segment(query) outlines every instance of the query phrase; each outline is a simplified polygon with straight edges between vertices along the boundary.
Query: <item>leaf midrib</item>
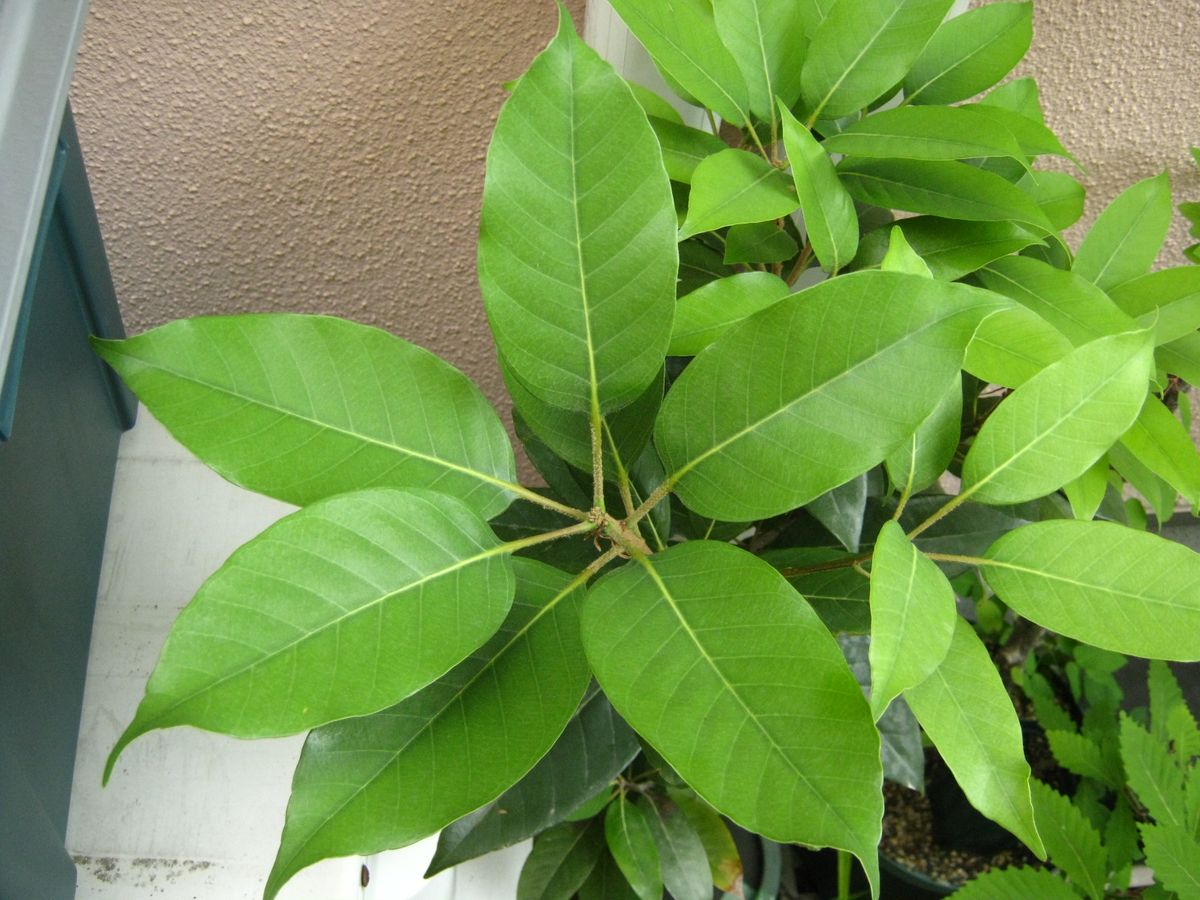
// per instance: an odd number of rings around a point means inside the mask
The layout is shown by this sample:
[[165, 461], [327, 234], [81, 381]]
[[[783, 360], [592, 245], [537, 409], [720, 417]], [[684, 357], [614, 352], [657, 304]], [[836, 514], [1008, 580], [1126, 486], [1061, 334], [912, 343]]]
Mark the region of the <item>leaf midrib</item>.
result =
[[816, 106], [814, 111], [811, 115], [813, 122], [817, 119], [844, 82], [856, 68], [863, 58], [881, 38], [884, 33], [889, 29], [894, 19], [899, 15], [904, 4], [903, 0], [899, 0], [891, 12], [878, 29], [869, 40], [863, 43], [859, 52], [843, 70], [840, 76]]

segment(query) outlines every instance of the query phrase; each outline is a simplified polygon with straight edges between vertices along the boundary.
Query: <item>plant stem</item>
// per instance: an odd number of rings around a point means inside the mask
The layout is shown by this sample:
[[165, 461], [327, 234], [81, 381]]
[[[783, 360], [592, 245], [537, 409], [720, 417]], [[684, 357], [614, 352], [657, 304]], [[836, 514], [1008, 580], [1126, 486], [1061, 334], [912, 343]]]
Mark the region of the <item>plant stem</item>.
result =
[[520, 498], [561, 514], [567, 517], [587, 522], [589, 518], [588, 512], [555, 501], [519, 484], [496, 479], [491, 482], [515, 494]]
[[971, 488], [956, 495], [906, 535], [911, 540], [918, 536], [951, 513], [966, 501], [974, 492], [977, 486]]
[[597, 510], [604, 512], [603, 470], [603, 457], [602, 438], [603, 421], [599, 405], [594, 395], [591, 410], [591, 436], [592, 458], [593, 494], [593, 507]]
[[566, 537], [588, 533], [595, 530], [595, 524], [591, 520], [545, 533], [505, 543], [504, 547], [508, 552], [513, 553], [531, 546], [556, 540]]
[[806, 243], [798, 257], [796, 262], [786, 279], [787, 284], [792, 288], [798, 280], [807, 267], [813, 253], [811, 242]]
[[671, 492], [676, 479], [672, 476], [663, 481], [632, 514], [626, 521], [627, 526], [632, 528], [664, 499]]
[[899, 521], [911, 496], [915, 475], [916, 468], [915, 449], [916, 438], [914, 435], [913, 442], [914, 452], [910, 461], [910, 469], [896, 509], [892, 517], [893, 521]]
[[986, 558], [963, 555], [931, 552], [925, 554], [930, 560], [945, 562], [955, 562], [975, 567], [985, 566], [991, 563]]
[[852, 858], [850, 852], [843, 850], [837, 850], [837, 862], [838, 866], [837, 877], [837, 900], [850, 900], [850, 889]]
[[825, 563], [815, 564], [810, 566], [790, 567], [779, 569], [779, 573], [786, 578], [815, 573], [853, 567], [871, 559], [872, 554], [865, 553], [857, 556], [835, 560]]

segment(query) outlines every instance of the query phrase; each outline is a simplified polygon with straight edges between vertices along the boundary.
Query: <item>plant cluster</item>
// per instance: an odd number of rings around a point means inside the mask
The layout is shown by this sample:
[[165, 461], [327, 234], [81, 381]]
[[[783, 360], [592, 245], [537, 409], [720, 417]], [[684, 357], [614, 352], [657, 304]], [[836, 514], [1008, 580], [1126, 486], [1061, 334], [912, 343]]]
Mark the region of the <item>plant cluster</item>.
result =
[[[1136, 895], [1147, 900], [1189, 900], [1200, 896], [1200, 782], [1195, 762], [1200, 753], [1200, 732], [1177, 680], [1164, 662], [1151, 661], [1148, 676], [1149, 706], [1122, 712], [1123, 692], [1112, 674], [1126, 665], [1125, 658], [1081, 644], [1063, 654], [1060, 647], [1030, 659], [1017, 678], [1033, 704], [1057, 763], [1078, 778], [1071, 799], [1037, 780], [1032, 783], [1037, 822], [1050, 861], [1056, 869], [1008, 869], [986, 873], [954, 895], [967, 900], [1038, 897], [1047, 900], [1099, 900]], [[1153, 873], [1155, 884], [1130, 894], [1134, 864], [1143, 860]], [[1047, 667], [1061, 684], [1057, 687], [1037, 669]], [[1065, 662], [1046, 661], [1053, 656], [1065, 656]], [[1065, 707], [1057, 701], [1059, 694], [1068, 698]]]
[[1050, 631], [1113, 652], [1173, 660], [1200, 660], [1200, 556], [1139, 527], [1146, 515], [1122, 500], [1128, 483], [1169, 517], [1178, 496], [1200, 503], [1200, 455], [1163, 399], [1175, 375], [1200, 382], [1200, 268], [1149, 272], [1173, 214], [1166, 175], [1135, 183], [1104, 212], [1076, 250], [1060, 234], [1082, 214], [1084, 189], [1071, 175], [1032, 167], [1039, 156], [1070, 157], [1043, 119], [1031, 79], [1003, 80], [1030, 46], [1031, 3], [996, 2], [945, 21], [953, 0], [613, 0], [677, 94], [711, 126], [690, 127], [664, 99], [626, 82], [579, 39], [564, 12], [557, 36], [511, 88], [488, 153], [478, 257], [480, 285], [523, 444], [549, 488], [518, 485], [512, 446], [498, 417], [469, 379], [430, 353], [378, 330], [324, 316], [272, 315], [186, 319], [97, 349], [181, 443], [229, 480], [300, 507], [234, 553], [178, 616], [134, 718], [112, 751], [105, 778], [129, 743], [150, 730], [185, 724], [249, 739], [307, 732], [266, 897], [316, 860], [400, 847], [444, 829], [434, 869], [536, 835], [521, 897], [707, 897], [713, 886], [736, 887], [738, 864], [720, 814], [769, 839], [836, 848], [857, 858], [876, 894], [884, 774], [920, 786], [911, 748], [932, 741], [972, 803], [1042, 856], [1056, 845], [1039, 820], [1018, 719], [1002, 676]]

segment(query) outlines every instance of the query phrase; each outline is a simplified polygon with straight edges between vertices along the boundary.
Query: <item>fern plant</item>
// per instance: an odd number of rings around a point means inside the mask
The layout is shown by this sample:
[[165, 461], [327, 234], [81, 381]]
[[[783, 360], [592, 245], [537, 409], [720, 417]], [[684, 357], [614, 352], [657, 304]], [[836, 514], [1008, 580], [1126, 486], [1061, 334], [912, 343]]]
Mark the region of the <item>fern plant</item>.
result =
[[[524, 445], [550, 487], [521, 486], [505, 427], [477, 389], [451, 365], [395, 336], [333, 317], [270, 315], [187, 319], [97, 349], [177, 438], [228, 480], [300, 507], [233, 554], [177, 618], [133, 720], [114, 746], [105, 779], [129, 744], [152, 729], [189, 725], [247, 739], [308, 732], [266, 896], [319, 859], [398, 848], [445, 828], [435, 868], [536, 835], [521, 897], [701, 897], [739, 877], [721, 815], [773, 840], [834, 847], [857, 858], [876, 893], [883, 775], [917, 781], [909, 751], [924, 731], [974, 804], [1043, 856], [1018, 720], [990, 651], [1021, 654], [1047, 629], [1112, 651], [1164, 659], [1200, 659], [1200, 556], [1129, 524], [1118, 494], [1126, 480], [1170, 513], [1177, 494], [1200, 501], [1200, 456], [1157, 392], [1200, 359], [1197, 268], [1149, 273], [1173, 212], [1165, 175], [1136, 183], [1104, 212], [1076, 251], [1059, 234], [1081, 214], [1084, 190], [1072, 176], [1033, 169], [1037, 156], [1070, 157], [1043, 120], [1032, 80], [1002, 81], [1030, 45], [1031, 4], [996, 2], [944, 22], [952, 0], [617, 0], [614, 5], [674, 87], [711, 127], [688, 126], [663, 99], [627, 82], [579, 40], [564, 12], [557, 36], [512, 87], [489, 148], [478, 253], [480, 286]], [[990, 649], [959, 611], [950, 578], [969, 572], [1008, 636]], [[867, 656], [857, 679], [835, 634]]]

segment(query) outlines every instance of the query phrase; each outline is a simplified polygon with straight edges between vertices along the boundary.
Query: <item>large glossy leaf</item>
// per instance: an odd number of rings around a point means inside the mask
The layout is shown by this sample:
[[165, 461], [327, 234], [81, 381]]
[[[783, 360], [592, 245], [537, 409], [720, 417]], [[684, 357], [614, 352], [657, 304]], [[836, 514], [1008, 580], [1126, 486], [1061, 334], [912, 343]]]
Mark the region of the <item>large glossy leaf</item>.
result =
[[815, 519], [851, 553], [858, 553], [868, 495], [867, 474], [863, 473], [815, 499], [806, 506], [806, 511]]
[[958, 617], [951, 647], [943, 662], [926, 681], [904, 693], [910, 707], [975, 809], [1008, 829], [1040, 857], [1045, 853], [1036, 828], [1030, 790], [1030, 768], [1024, 757], [1022, 731], [1015, 710], [989, 654], [969, 623]]
[[1191, 384], [1200, 383], [1200, 334], [1192, 334], [1156, 348], [1156, 363], [1169, 373], [1179, 375]]
[[[831, 632], [865, 633], [870, 629], [869, 580], [845, 563], [848, 554], [840, 548], [794, 548], [767, 552], [764, 556], [772, 565], [786, 571], [816, 567], [816, 571], [797, 575], [787, 574], [788, 580], [807, 600]], [[836, 567], [820, 568], [835, 561], [841, 563]]]
[[955, 380], [929, 416], [919, 425], [913, 436], [887, 457], [885, 464], [888, 475], [894, 485], [910, 494], [922, 491], [936, 483], [955, 456], [961, 437], [962, 388], [961, 378]]
[[846, 266], [854, 257], [858, 247], [859, 225], [852, 198], [841, 183], [830, 157], [808, 130], [797, 121], [788, 109], [781, 107], [782, 133], [809, 241], [818, 260], [827, 271], [834, 272]]
[[976, 501], [987, 503], [1016, 503], [1044, 496], [1084, 473], [1130, 428], [1143, 406], [1152, 362], [1149, 334], [1131, 331], [1087, 343], [1026, 381], [999, 405], [982, 427], [963, 464], [963, 492], [970, 492]]
[[635, 756], [639, 748], [635, 735], [613, 710], [606, 697], [597, 690], [584, 703], [551, 749], [524, 778], [494, 801], [443, 829], [436, 852], [426, 873], [426, 878], [462, 862], [527, 839], [557, 823], [608, 785]]
[[1169, 409], [1154, 396], [1150, 396], [1134, 424], [1122, 438], [1122, 443], [1145, 467], [1168, 483], [1192, 505], [1200, 504], [1200, 455], [1188, 431]]
[[956, 160], [992, 157], [1005, 157], [1013, 159], [1023, 166], [1027, 164], [1016, 138], [1004, 125], [983, 122], [982, 118], [956, 107], [902, 107], [874, 113], [824, 141], [825, 151], [852, 156], [881, 159]]
[[927, 265], [908, 243], [904, 236], [903, 230], [897, 226], [893, 226], [887, 252], [880, 264], [880, 268], [884, 271], [893, 271], [904, 272], [929, 278], [933, 277], [932, 272]]
[[729, 148], [720, 138], [710, 133], [652, 116], [648, 119], [660, 143], [665, 167], [670, 178], [675, 181], [690, 184], [696, 168], [705, 158]]
[[[591, 472], [592, 454], [589, 416], [587, 412], [562, 408], [543, 401], [521, 381], [501, 357], [500, 367], [514, 407], [529, 430], [558, 456], [580, 470]], [[613, 440], [603, 442], [605, 476], [610, 479], [616, 478], [613, 451], [615, 443], [617, 456], [627, 468], [646, 445], [663, 395], [663, 372], [660, 371], [643, 392], [627, 406], [603, 416], [603, 422]]]
[[663, 885], [659, 852], [644, 808], [622, 795], [608, 807], [604, 819], [606, 841], [610, 852], [627, 881], [641, 900], [658, 900], [662, 897]]
[[659, 853], [664, 884], [674, 900], [711, 900], [713, 887], [708, 857], [701, 838], [677, 803], [671, 799], [650, 796], [642, 807]]
[[506, 616], [514, 593], [509, 547], [500, 544], [484, 522], [458, 500], [434, 493], [376, 489], [341, 495], [311, 505], [279, 521], [240, 549], [206, 582], [176, 620], [134, 718], [112, 750], [105, 773], [106, 780], [121, 750], [137, 737], [153, 729], [186, 724], [243, 738], [288, 735], [343, 717], [371, 713], [397, 702], [442, 675], [494, 633]]
[[1031, 233], [1011, 222], [966, 222], [930, 216], [917, 216], [898, 221], [895, 225], [877, 229], [864, 235], [854, 264], [856, 268], [865, 268], [880, 263], [889, 247], [889, 234], [892, 227], [899, 227], [911, 247], [928, 265], [935, 278], [947, 281], [955, 281], [994, 260], [1040, 242]]
[[876, 851], [882, 811], [879, 741], [865, 700], [835, 641], [803, 600], [770, 565], [729, 544], [690, 541], [634, 563], [600, 580], [589, 594], [583, 617], [584, 642], [594, 671], [617, 710], [701, 796], [733, 820], [773, 840], [840, 847], [855, 853], [877, 885]]
[[879, 207], [933, 215], [944, 218], [991, 222], [1012, 221], [1049, 232], [1054, 231], [1053, 226], [1033, 200], [1022, 190], [999, 176], [963, 162], [916, 160], [846, 160], [837, 168], [842, 181], [854, 199]]
[[578, 900], [636, 900], [637, 895], [629, 884], [616, 862], [605, 846], [598, 861], [576, 895]]
[[739, 853], [724, 819], [710, 806], [689, 789], [669, 788], [667, 793], [700, 839], [706, 854], [713, 886], [723, 891], [735, 892], [741, 888], [744, 869]]
[[986, 384], [994, 384], [1014, 389], [1071, 352], [1071, 342], [1050, 323], [1027, 307], [1015, 305], [1001, 310], [983, 320], [971, 339], [964, 360], [963, 368]]
[[1167, 269], [1151, 273], [1110, 288], [1109, 293], [1113, 301], [1129, 315], [1136, 318], [1142, 327], [1154, 327], [1156, 345], [1167, 343], [1195, 333], [1200, 324], [1200, 266], [1187, 266]]
[[685, 370], [668, 394], [656, 424], [655, 443], [683, 501], [696, 512], [728, 521], [747, 521], [784, 512], [809, 501], [874, 466], [911, 435], [942, 398], [957, 375], [966, 341], [991, 302], [990, 295], [964, 287], [898, 273], [860, 272], [830, 280], [784, 300], [731, 330]]
[[1200, 557], [1184, 545], [1108, 522], [1057, 521], [1036, 522], [1009, 533], [988, 550], [984, 573], [995, 592], [1019, 614], [1057, 632], [1106, 649], [1142, 657], [1182, 660], [1200, 660]]
[[603, 863], [606, 855], [603, 827], [598, 819], [588, 822], [563, 824], [543, 832], [534, 842], [533, 848], [522, 869], [517, 890], [517, 900], [570, 900], [589, 878], [594, 870]]
[[698, 353], [739, 322], [787, 297], [792, 290], [783, 280], [769, 273], [757, 272], [746, 272], [715, 280], [679, 299], [673, 324], [669, 353], [674, 356], [692, 356]]
[[740, 126], [749, 121], [749, 93], [737, 61], [718, 37], [711, 3], [706, 0], [611, 0], [611, 4], [662, 70], [694, 97], [728, 121]]
[[776, 98], [789, 107], [795, 104], [801, 93], [800, 75], [807, 45], [803, 17], [798, 14], [794, 0], [714, 0], [713, 7], [717, 28], [721, 38], [739, 64], [749, 92], [750, 109], [757, 118], [765, 122], [774, 122]]
[[[884, 777], [918, 792], [924, 792], [924, 749], [920, 727], [903, 698], [896, 698], [876, 723], [881, 739], [881, 759]], [[871, 687], [869, 653], [870, 637], [866, 635], [839, 635], [838, 640], [854, 675], [868, 697]]]
[[[1051, 155], [1074, 161], [1074, 157], [1069, 153], [1055, 134], [1041, 121], [1040, 117], [1031, 117], [1027, 112], [1021, 112], [989, 103], [965, 104], [958, 108], [997, 124], [1001, 124], [1013, 133], [1024, 154], [1031, 158], [1043, 155]], [[1036, 110], [1040, 116], [1040, 109]]]
[[1169, 228], [1173, 212], [1169, 176], [1165, 173], [1136, 183], [1121, 193], [1099, 216], [1077, 251], [1072, 270], [1104, 290], [1145, 274], [1157, 257]]
[[812, 119], [835, 118], [857, 112], [900, 83], [931, 37], [952, 5], [952, 0], [837, 0], [819, 29], [811, 35], [810, 47], [802, 71], [803, 99]]
[[1031, 784], [1038, 829], [1051, 862], [1066, 873], [1072, 882], [1092, 900], [1104, 900], [1107, 877], [1107, 862], [1100, 836], [1078, 807], [1051, 787], [1035, 779]]
[[793, 259], [800, 250], [796, 240], [788, 230], [781, 228], [773, 222], [765, 222], [731, 226], [727, 232], [724, 259], [727, 264], [748, 263], [769, 263], [782, 262]]
[[[493, 638], [434, 684], [395, 706], [371, 716], [335, 722], [310, 733], [296, 768], [280, 849], [266, 889], [269, 900], [295, 872], [323, 858], [377, 852], [404, 846], [428, 835], [495, 798], [527, 773], [557, 740], [579, 703], [590, 677], [578, 636], [578, 604], [581, 592], [566, 574], [531, 560], [513, 560], [518, 577], [518, 597], [507, 620]], [[403, 660], [403, 647], [398, 645], [387, 658]], [[370, 652], [371, 670], [383, 669]]]
[[1083, 185], [1070, 174], [1040, 170], [1035, 173], [1028, 173], [1018, 182], [1018, 186], [1030, 195], [1055, 227], [1061, 230], [1074, 225], [1081, 217], [1085, 208], [1086, 191]]
[[465, 376], [429, 352], [374, 328], [328, 317], [292, 315], [249, 315], [180, 320], [124, 341], [95, 340], [97, 351], [128, 383], [159, 421], [186, 447], [230, 481], [281, 500], [302, 505], [335, 494], [371, 487], [424, 487], [455, 495], [487, 518], [501, 511], [511, 499], [503, 484], [516, 478], [512, 450], [500, 420], [481, 393]]
[[564, 12], [557, 36], [532, 64], [501, 111], [488, 153], [479, 244], [480, 284], [492, 331], [508, 364], [529, 389], [546, 402], [575, 410], [618, 409], [642, 393], [661, 367], [669, 336], [677, 267], [674, 203], [657, 141], [644, 114], [623, 79], [579, 39]]
[[948, 20], [939, 28], [904, 78], [905, 99], [911, 103], [946, 104], [968, 99], [994, 85], [1013, 69], [1029, 49], [1032, 36], [1032, 2], [1014, 3], [998, 2], [985, 5]]
[[1136, 329], [1137, 325], [1100, 290], [1077, 274], [1055, 268], [1039, 260], [1018, 256], [1010, 256], [995, 261], [979, 271], [978, 275], [985, 286], [1016, 301], [1047, 321], [1077, 346], [1107, 335]]
[[872, 556], [870, 600], [872, 622], [870, 652], [872, 713], [877, 720], [900, 693], [923, 682], [940, 664], [949, 650], [957, 616], [954, 592], [949, 582], [937, 566], [912, 545], [897, 522], [889, 520], [880, 532]]
[[745, 151], [730, 148], [707, 158], [698, 165], [693, 175], [687, 218], [679, 232], [680, 239], [696, 234], [730, 225], [767, 221], [787, 216], [798, 208], [799, 204], [792, 186], [784, 174], [761, 157]]

